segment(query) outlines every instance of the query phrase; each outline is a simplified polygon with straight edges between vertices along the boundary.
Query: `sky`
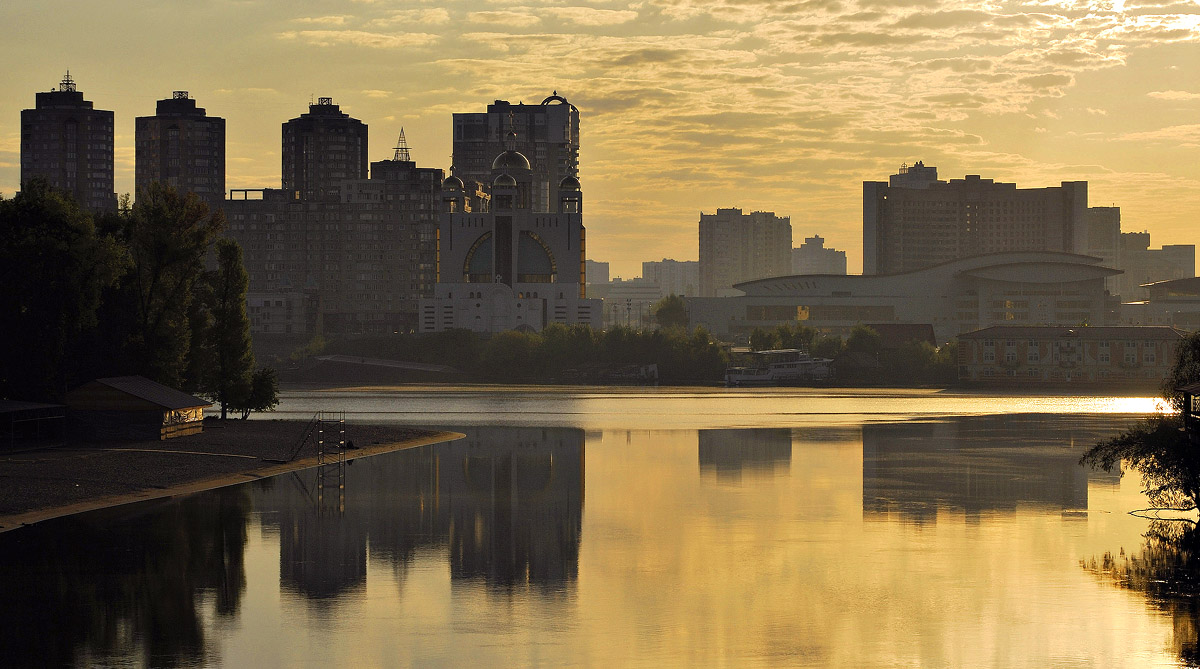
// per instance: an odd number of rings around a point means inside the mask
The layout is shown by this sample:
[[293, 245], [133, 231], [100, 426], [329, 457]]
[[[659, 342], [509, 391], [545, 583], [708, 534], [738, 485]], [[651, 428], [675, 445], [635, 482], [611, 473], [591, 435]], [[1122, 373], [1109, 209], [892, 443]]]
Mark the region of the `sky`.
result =
[[19, 187], [19, 110], [34, 107], [34, 92], [53, 89], [68, 68], [85, 98], [115, 113], [116, 191], [133, 191], [134, 117], [154, 114], [155, 101], [186, 89], [208, 113], [227, 118], [227, 188], [279, 187], [281, 123], [306, 112], [309, 100], [326, 95], [370, 128], [370, 160], [389, 158], [402, 127], [419, 167], [450, 167], [452, 112], [482, 112], [495, 98], [536, 104], [555, 90], [581, 110], [580, 168], [589, 258], [610, 262], [613, 276], [638, 277], [643, 260], [696, 260], [699, 213], [727, 207], [774, 212], [791, 219], [795, 247], [814, 233], [848, 254], [850, 273], [862, 271], [862, 181], [883, 179], [917, 160], [938, 167], [941, 179], [976, 174], [1030, 188], [1087, 179], [1091, 206], [1121, 206], [1124, 231], [1150, 230], [1153, 245], [1200, 242], [1200, 1], [1136, 0], [1109, 2], [890, 0], [564, 0], [408, 0], [5, 0], [0, 6], [0, 174], [0, 193], [10, 197]]

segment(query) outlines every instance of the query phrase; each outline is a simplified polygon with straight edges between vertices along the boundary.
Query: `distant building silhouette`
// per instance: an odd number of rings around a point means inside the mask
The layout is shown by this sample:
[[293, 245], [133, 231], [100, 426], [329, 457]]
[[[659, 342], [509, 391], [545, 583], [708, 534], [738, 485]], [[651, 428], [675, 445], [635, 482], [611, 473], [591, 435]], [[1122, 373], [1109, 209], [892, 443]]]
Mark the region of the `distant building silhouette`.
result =
[[1121, 297], [1122, 302], [1144, 301], [1149, 295], [1145, 285], [1157, 282], [1195, 277], [1196, 245], [1164, 245], [1159, 249], [1150, 249], [1150, 232], [1138, 232], [1124, 232], [1120, 234], [1120, 247], [1117, 267], [1125, 272], [1116, 278], [1116, 291]]
[[308, 112], [283, 124], [282, 165], [282, 190], [293, 194], [293, 198], [311, 201], [339, 201], [341, 194], [341, 182], [366, 179], [368, 163], [368, 131], [365, 123], [346, 114], [328, 97], [321, 97], [316, 104], [311, 104]]
[[26, 109], [21, 111], [21, 184], [37, 177], [43, 177], [51, 186], [71, 194], [79, 205], [94, 212], [116, 211], [117, 202], [114, 190], [114, 115], [112, 111], [94, 109], [92, 101], [85, 100], [68, 71], [56, 90], [35, 93], [35, 109]]
[[699, 261], [679, 261], [664, 258], [660, 261], [643, 261], [642, 266], [642, 277], [658, 285], [660, 290], [660, 296], [665, 297], [673, 294], [680, 296], [694, 296], [699, 294]]
[[1087, 252], [1087, 181], [1065, 181], [1058, 187], [1017, 189], [1015, 185], [969, 175], [962, 179], [938, 180], [936, 169], [919, 162], [912, 167], [904, 167], [887, 182], [866, 181], [863, 185], [864, 274], [887, 274], [911, 271], [968, 257], [990, 253], [1028, 251], [1059, 251], [1079, 253]]
[[790, 275], [791, 271], [790, 255], [792, 243], [790, 218], [777, 216], [772, 212], [755, 211], [744, 215], [740, 208], [718, 209], [715, 214], [701, 214], [699, 224], [699, 296], [714, 297], [739, 294], [733, 288], [734, 284], [757, 279]]
[[847, 274], [846, 251], [824, 247], [824, 239], [817, 235], [805, 239], [804, 244], [791, 250], [792, 273], [797, 275], [808, 274], [826, 274], [843, 275]]
[[[1101, 259], [1101, 264], [1107, 267], [1120, 269], [1121, 241], [1121, 218], [1120, 207], [1089, 207], [1086, 214], [1088, 247], [1084, 253]], [[1118, 275], [1106, 279], [1105, 285], [1111, 294], [1119, 294]]]
[[168, 185], [183, 193], [192, 192], [214, 209], [222, 205], [225, 194], [225, 119], [207, 115], [185, 91], [175, 91], [171, 98], [158, 100], [154, 116], [137, 117], [136, 122], [135, 189], [143, 192], [153, 181]]
[[530, 159], [532, 171], [530, 208], [536, 212], [552, 212], [557, 209], [553, 198], [558, 185], [565, 177], [579, 178], [579, 110], [556, 92], [537, 105], [513, 104], [502, 99], [488, 105], [485, 113], [453, 113], [453, 158], [454, 174], [466, 182], [491, 183], [493, 159], [507, 149], [504, 136], [512, 129], [516, 135], [513, 149]]
[[589, 260], [585, 260], [585, 269], [586, 281], [587, 285], [608, 283], [610, 270], [608, 262]]

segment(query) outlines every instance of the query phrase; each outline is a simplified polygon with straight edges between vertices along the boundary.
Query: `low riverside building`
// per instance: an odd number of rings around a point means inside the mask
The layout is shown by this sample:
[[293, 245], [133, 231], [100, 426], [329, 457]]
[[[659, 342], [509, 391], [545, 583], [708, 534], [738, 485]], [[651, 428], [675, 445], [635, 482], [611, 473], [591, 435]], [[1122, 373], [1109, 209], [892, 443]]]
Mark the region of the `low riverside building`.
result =
[[1105, 279], [1120, 272], [1100, 265], [1099, 258], [1063, 252], [1026, 251], [989, 254], [964, 258], [908, 272], [883, 275], [803, 275], [763, 279], [737, 284], [743, 296], [722, 298], [685, 298], [691, 326], [703, 326], [718, 336], [734, 337], [747, 335], [756, 328], [770, 329], [785, 323], [805, 325], [827, 333], [845, 335], [858, 323], [932, 324], [938, 342], [946, 342], [957, 335], [993, 325], [1050, 324], [1075, 325], [1086, 323], [1097, 325], [1116, 323], [1117, 301], [1105, 291]]
[[1121, 303], [1120, 319], [1121, 323], [1131, 325], [1164, 325], [1189, 330], [1200, 329], [1200, 277], [1190, 277], [1156, 282], [1140, 286], [1148, 295], [1146, 300]]
[[67, 393], [66, 399], [71, 418], [80, 428], [86, 438], [98, 440], [132, 439], [147, 440], [155, 439], [162, 440], [202, 432], [204, 408], [211, 403], [140, 376], [124, 376], [99, 379], [86, 383]]
[[1034, 385], [1083, 385], [1087, 384], [1158, 388], [1173, 367], [1177, 350], [1187, 333], [1171, 327], [1150, 326], [1055, 327], [1051, 326], [995, 326], [959, 335], [959, 379], [964, 382], [991, 385], [1025, 386]]

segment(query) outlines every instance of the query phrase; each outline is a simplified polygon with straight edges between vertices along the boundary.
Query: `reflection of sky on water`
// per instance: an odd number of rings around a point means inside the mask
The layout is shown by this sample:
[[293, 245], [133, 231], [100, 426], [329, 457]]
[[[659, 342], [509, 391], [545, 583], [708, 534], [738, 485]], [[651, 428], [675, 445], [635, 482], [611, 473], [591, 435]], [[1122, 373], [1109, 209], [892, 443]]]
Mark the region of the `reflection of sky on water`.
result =
[[[103, 543], [111, 525], [156, 528], [137, 548], [138, 566], [110, 576], [86, 569], [93, 556], [47, 522], [44, 541], [0, 534], [0, 564], [29, 592], [97, 592], [80, 614], [42, 616], [84, 629], [97, 616], [120, 634], [63, 634], [59, 657], [130, 658], [147, 630], [190, 610], [200, 632], [156, 647], [162, 658], [231, 666], [349, 666], [569, 664], [905, 666], [1141, 666], [1173, 660], [1172, 619], [1139, 597], [1080, 568], [1080, 559], [1141, 545], [1146, 522], [1123, 513], [1142, 504], [1135, 482], [1090, 474], [1072, 465], [1085, 446], [1129, 421], [1118, 415], [951, 415], [932, 420], [793, 425], [789, 427], [697, 429], [601, 427], [621, 419], [584, 406], [587, 427], [466, 427], [467, 439], [361, 460], [347, 467], [345, 491], [317, 490], [313, 471], [181, 499], [149, 512], [150, 524], [119, 513], [96, 518], [80, 536]], [[632, 393], [670, 425], [689, 417], [669, 415], [678, 401]], [[469, 400], [459, 398], [424, 422], [450, 425]], [[22, 611], [0, 607], [8, 624], [7, 649], [22, 629]], [[180, 556], [204, 557], [189, 578], [179, 579]], [[226, 509], [217, 528], [201, 522], [205, 508]], [[740, 420], [757, 421], [757, 407], [744, 405]], [[8, 601], [28, 602], [8, 583]], [[77, 598], [57, 597], [57, 605], [79, 607]], [[724, 418], [692, 414], [699, 425]], [[991, 397], [993, 411], [1009, 407]]]
[[791, 427], [840, 425], [853, 426], [866, 422], [902, 420], [912, 418], [1005, 413], [1102, 414], [1142, 414], [1160, 410], [1161, 401], [1152, 397], [1001, 395], [987, 393], [916, 389], [844, 389], [772, 388], [742, 389], [661, 387], [593, 388], [587, 387], [403, 386], [321, 390], [293, 390], [283, 393], [278, 411], [263, 417], [307, 418], [322, 410], [345, 410], [362, 421], [426, 424], [432, 414], [450, 425], [568, 426], [589, 429], [690, 429]]

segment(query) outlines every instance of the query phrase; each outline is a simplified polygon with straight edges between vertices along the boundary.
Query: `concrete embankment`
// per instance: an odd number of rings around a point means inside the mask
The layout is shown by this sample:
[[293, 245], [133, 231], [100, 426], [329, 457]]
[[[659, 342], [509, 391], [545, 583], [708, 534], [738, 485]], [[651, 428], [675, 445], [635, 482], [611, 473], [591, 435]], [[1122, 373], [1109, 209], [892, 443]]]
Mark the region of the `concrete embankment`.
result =
[[[187, 494], [315, 466], [318, 461], [315, 440], [309, 437], [294, 458], [289, 459], [308, 426], [307, 422], [272, 420], [208, 421], [202, 434], [162, 441], [114, 442], [93, 443], [79, 442], [0, 451], [0, 532], [52, 518], [129, 503]], [[346, 451], [347, 460], [462, 438], [463, 434], [392, 425], [361, 425], [348, 422], [345, 437], [356, 446]]]

